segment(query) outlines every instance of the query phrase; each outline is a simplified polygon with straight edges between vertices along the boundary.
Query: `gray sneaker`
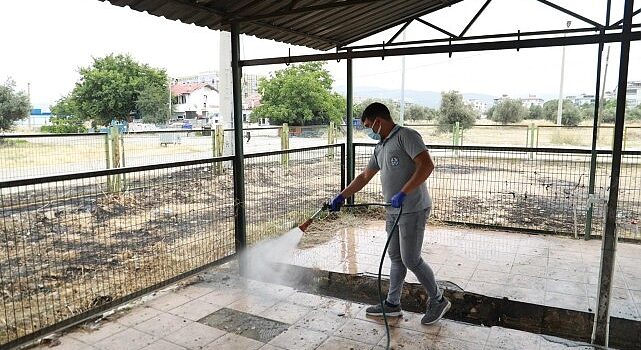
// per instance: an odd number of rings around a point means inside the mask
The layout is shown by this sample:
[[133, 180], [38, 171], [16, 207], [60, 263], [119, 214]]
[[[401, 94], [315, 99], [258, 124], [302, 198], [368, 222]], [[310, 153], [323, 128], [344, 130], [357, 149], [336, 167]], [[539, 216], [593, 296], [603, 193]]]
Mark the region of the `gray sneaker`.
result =
[[[385, 310], [385, 315], [389, 317], [397, 317], [402, 316], [402, 310], [400, 306], [401, 305], [393, 307], [386, 304], [388, 303], [384, 303]], [[383, 316], [383, 310], [380, 304], [375, 305], [371, 306], [366, 309], [366, 314], [372, 316]]]
[[451, 307], [451, 302], [447, 298], [443, 297], [443, 301], [434, 304], [430, 304], [425, 315], [420, 322], [424, 325], [430, 325], [435, 323], [439, 321], [447, 312]]

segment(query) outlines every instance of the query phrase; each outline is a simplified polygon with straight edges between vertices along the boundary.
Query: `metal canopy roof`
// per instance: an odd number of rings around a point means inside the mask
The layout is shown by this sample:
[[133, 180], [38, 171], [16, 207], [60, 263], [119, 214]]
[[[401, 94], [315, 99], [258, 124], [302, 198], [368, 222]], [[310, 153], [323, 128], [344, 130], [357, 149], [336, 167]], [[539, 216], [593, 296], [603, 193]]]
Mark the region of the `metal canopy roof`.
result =
[[258, 0], [108, 0], [111, 4], [123, 7], [128, 6], [132, 9], [158, 16], [216, 30], [229, 30], [231, 22], [239, 22], [240, 33], [320, 50], [327, 50], [354, 42], [379, 32], [456, 3], [463, 0], [397, 0], [393, 1], [381, 0], [276, 0], [270, 1]]

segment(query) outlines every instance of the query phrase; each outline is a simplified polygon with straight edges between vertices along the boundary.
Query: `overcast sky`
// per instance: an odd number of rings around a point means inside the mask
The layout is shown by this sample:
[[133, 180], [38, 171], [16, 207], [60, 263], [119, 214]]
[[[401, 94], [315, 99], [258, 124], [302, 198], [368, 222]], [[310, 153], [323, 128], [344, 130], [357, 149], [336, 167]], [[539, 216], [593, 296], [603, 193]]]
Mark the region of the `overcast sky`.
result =
[[[128, 53], [141, 62], [166, 69], [171, 77], [218, 69], [219, 32], [157, 17], [95, 0], [22, 0], [0, 2], [0, 29], [3, 39], [0, 57], [0, 81], [12, 76], [20, 89], [26, 90], [27, 82], [31, 84], [32, 101], [36, 106], [44, 107], [69, 92], [78, 78], [77, 67], [90, 65], [92, 57], [101, 57], [111, 53]], [[453, 54], [451, 59], [445, 54], [406, 57], [406, 89], [433, 91], [451, 90], [498, 95], [505, 93], [517, 97], [533, 94], [549, 98], [558, 95], [561, 57], [561, 48], [536, 49]], [[534, 0], [494, 0], [469, 31], [468, 35], [563, 28], [571, 18]], [[596, 45], [566, 48], [565, 95], [594, 92], [596, 61]], [[401, 59], [388, 57], [384, 61], [379, 58], [356, 60], [354, 64], [355, 83], [357, 87], [377, 87], [401, 90]], [[437, 14], [429, 15], [424, 19], [459, 34], [485, 0], [467, 0]], [[309, 49], [242, 36], [242, 58], [285, 56], [291, 46], [292, 55], [315, 52]], [[555, 2], [603, 24], [605, 0], [555, 0]], [[606, 87], [609, 91], [615, 87], [618, 73], [619, 45], [612, 45]], [[641, 44], [634, 42], [631, 53], [629, 80], [641, 80]], [[407, 40], [440, 37], [439, 33], [419, 23], [413, 23], [407, 30]], [[345, 62], [330, 61], [328, 67], [336, 81], [335, 86], [345, 85]], [[390, 38], [397, 30], [393, 29], [364, 41], [363, 43], [379, 43]], [[612, 18], [615, 22], [622, 17], [623, 0], [613, 0]], [[265, 74], [286, 66], [247, 67], [246, 72]], [[572, 28], [585, 27], [584, 23], [572, 18]], [[638, 15], [635, 23], [641, 22]]]

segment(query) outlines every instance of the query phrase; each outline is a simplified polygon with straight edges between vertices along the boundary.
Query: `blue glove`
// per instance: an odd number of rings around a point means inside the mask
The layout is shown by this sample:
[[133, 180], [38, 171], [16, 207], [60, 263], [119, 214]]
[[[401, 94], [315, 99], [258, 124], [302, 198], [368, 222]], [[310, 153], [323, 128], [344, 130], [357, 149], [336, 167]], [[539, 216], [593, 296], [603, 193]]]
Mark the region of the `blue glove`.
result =
[[400, 191], [392, 197], [390, 201], [393, 208], [400, 208], [406, 196], [406, 195], [404, 192]]
[[341, 206], [344, 204], [345, 198], [342, 194], [340, 194], [334, 198], [330, 203], [330, 211], [335, 212], [340, 211]]

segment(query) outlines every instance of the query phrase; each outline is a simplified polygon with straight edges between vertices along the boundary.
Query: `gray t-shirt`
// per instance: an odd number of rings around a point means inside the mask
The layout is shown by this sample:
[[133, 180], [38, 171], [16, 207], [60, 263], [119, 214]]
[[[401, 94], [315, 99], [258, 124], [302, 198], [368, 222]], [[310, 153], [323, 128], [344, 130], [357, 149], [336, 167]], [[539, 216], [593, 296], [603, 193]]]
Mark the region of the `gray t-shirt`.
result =
[[[370, 159], [367, 167], [374, 170], [380, 170], [380, 174], [383, 194], [385, 201], [389, 202], [394, 195], [399, 192], [415, 172], [415, 164], [413, 160], [419, 154], [427, 149], [419, 133], [414, 130], [396, 125], [392, 130], [386, 139], [382, 140], [375, 146], [374, 153]], [[432, 205], [432, 201], [427, 189], [426, 183], [422, 183], [419, 187], [408, 193], [403, 203], [403, 213], [409, 213], [424, 210]], [[397, 214], [400, 210], [397, 208], [387, 207], [388, 214]]]

